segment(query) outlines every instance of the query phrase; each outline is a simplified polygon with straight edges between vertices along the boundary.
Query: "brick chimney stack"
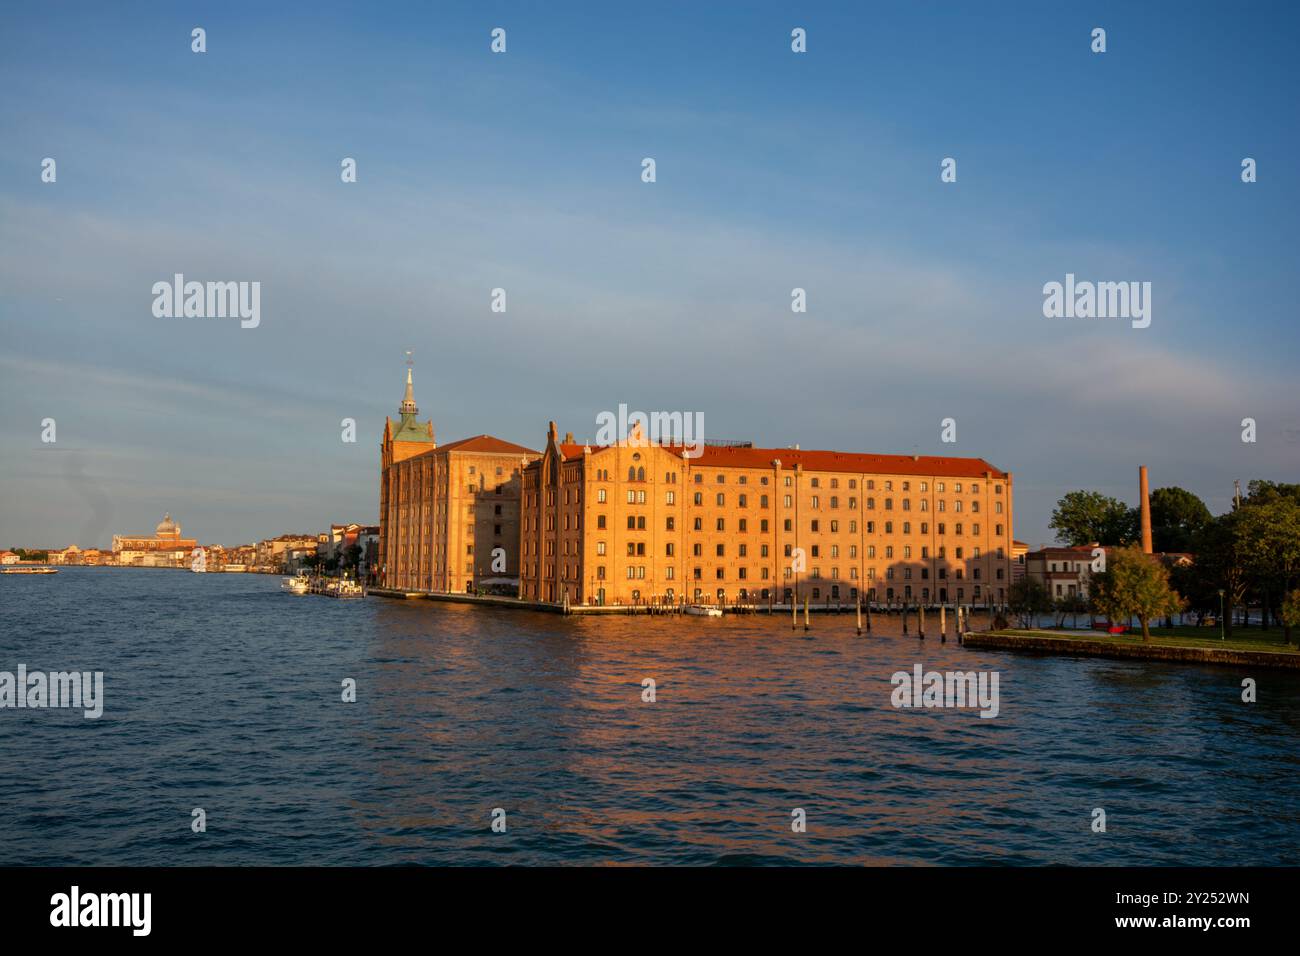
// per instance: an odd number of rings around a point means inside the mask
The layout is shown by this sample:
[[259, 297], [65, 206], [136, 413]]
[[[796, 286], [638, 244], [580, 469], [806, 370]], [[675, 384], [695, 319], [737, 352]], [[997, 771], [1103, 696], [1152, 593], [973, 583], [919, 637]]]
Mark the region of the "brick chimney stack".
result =
[[1139, 466], [1140, 504], [1140, 516], [1141, 542], [1143, 551], [1148, 554], [1153, 554], [1152, 532], [1148, 475], [1147, 466]]

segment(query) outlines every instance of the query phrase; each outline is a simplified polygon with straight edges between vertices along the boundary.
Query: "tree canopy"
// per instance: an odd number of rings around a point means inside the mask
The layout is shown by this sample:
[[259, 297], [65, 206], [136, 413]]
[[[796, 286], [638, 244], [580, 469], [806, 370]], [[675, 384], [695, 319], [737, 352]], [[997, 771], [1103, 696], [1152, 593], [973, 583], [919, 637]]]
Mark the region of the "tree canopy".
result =
[[1049, 525], [1056, 533], [1056, 541], [1072, 546], [1096, 543], [1108, 546], [1124, 545], [1134, 540], [1137, 532], [1136, 513], [1120, 500], [1096, 492], [1080, 490], [1069, 492], [1059, 500]]
[[1191, 552], [1194, 539], [1213, 519], [1211, 513], [1200, 498], [1185, 489], [1175, 486], [1156, 489], [1151, 495], [1150, 503], [1153, 541], [1153, 550], [1157, 552]]
[[1137, 544], [1110, 551], [1106, 570], [1093, 575], [1090, 582], [1090, 592], [1094, 606], [1111, 621], [1121, 620], [1134, 616], [1139, 619], [1144, 640], [1150, 641], [1149, 623], [1152, 618], [1175, 613], [1181, 609], [1183, 600], [1170, 586], [1168, 570], [1158, 559], [1143, 552]]

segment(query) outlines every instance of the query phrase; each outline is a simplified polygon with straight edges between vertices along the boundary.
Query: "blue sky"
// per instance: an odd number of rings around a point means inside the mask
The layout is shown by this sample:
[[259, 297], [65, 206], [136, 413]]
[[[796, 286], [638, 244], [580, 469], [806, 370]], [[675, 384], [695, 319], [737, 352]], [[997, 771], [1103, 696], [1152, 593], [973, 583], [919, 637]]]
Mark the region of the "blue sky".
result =
[[[707, 436], [847, 450], [978, 455], [1017, 475], [1017, 537], [1039, 544], [1058, 496], [1085, 487], [1134, 501], [1138, 463], [1149, 465], [1154, 486], [1181, 484], [1223, 511], [1236, 478], [1300, 479], [1300, 413], [1294, 387], [1297, 350], [1296, 9], [1290, 4], [315, 4], [264, 10], [263, 4], [7, 5], [0, 27], [0, 545], [106, 545], [112, 532], [149, 530], [167, 509], [202, 541], [232, 544], [346, 520], [376, 521], [378, 434], [401, 398], [405, 348], [415, 349], [417, 401], [443, 441], [486, 431], [537, 448], [550, 418], [580, 437], [593, 436], [598, 412], [629, 407], [704, 412]], [[232, 320], [154, 318], [151, 285], [173, 276], [262, 282], [262, 325], [245, 330]], [[1153, 324], [1043, 318], [1042, 285], [1065, 277], [1152, 282]], [[940, 444], [942, 418], [958, 420], [957, 446]], [[792, 27], [807, 28], [808, 54], [790, 53]], [[958, 159], [958, 183], [939, 182], [940, 160]], [[489, 31], [506, 28], [508, 53], [489, 53]], [[791, 314], [790, 289], [807, 289], [809, 312]], [[340, 183], [342, 157], [357, 158], [358, 183]], [[1244, 416], [1258, 419], [1258, 443], [1239, 441]], [[190, 52], [192, 27], [207, 29], [208, 53]], [[1239, 181], [1244, 156], [1258, 160], [1259, 182]], [[488, 311], [493, 287], [507, 289], [507, 313]], [[58, 160], [58, 183], [39, 181], [45, 156]], [[1107, 53], [1089, 52], [1094, 26], [1107, 29]], [[41, 444], [40, 421], [57, 420], [58, 443]], [[341, 418], [358, 421], [357, 443], [340, 441]], [[644, 156], [656, 158], [658, 182], [640, 182]]]

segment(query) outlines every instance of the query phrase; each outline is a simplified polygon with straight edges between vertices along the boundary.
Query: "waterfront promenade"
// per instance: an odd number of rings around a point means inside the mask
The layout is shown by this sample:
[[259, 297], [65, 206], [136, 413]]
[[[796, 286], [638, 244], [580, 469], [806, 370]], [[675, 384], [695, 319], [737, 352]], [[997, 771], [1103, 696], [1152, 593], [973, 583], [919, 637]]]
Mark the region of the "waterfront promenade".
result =
[[1080, 657], [1247, 666], [1300, 670], [1300, 649], [1280, 643], [1272, 645], [1256, 640], [1220, 640], [1209, 635], [1195, 638], [1154, 636], [1150, 642], [1143, 641], [1140, 635], [1102, 635], [1090, 632], [1034, 630], [1000, 630], [965, 634], [964, 644], [971, 649], [1001, 650]]

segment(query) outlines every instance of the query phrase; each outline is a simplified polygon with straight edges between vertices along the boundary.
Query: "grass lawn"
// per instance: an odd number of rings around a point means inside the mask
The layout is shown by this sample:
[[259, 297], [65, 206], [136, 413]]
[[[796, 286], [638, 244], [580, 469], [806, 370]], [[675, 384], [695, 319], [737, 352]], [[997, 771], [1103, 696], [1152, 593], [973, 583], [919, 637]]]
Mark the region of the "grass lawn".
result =
[[[1232, 639], [1220, 640], [1218, 628], [1188, 626], [1178, 626], [1171, 628], [1150, 628], [1153, 645], [1291, 653], [1300, 653], [1296, 646], [1284, 643], [1283, 632], [1279, 627], [1264, 631], [1257, 628], [1235, 628]], [[1120, 635], [1111, 635], [1103, 631], [1093, 631], [1085, 634], [1049, 629], [1018, 630], [1010, 629], [994, 633], [1069, 640], [1092, 640], [1123, 644], [1143, 645], [1140, 627]], [[1300, 636], [1300, 632], [1293, 630], [1293, 641]]]

